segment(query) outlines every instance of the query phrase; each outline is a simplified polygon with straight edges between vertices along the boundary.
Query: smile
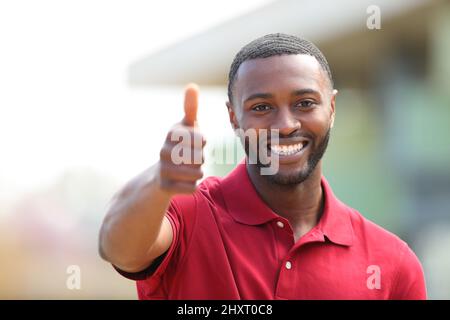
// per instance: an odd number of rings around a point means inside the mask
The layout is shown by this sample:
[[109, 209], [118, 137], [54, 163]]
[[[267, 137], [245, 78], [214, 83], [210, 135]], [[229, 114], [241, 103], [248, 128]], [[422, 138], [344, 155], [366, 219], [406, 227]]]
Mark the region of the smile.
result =
[[270, 150], [275, 154], [282, 156], [286, 156], [293, 155], [297, 153], [300, 153], [308, 144], [307, 140], [306, 141], [295, 144], [289, 145], [270, 145]]

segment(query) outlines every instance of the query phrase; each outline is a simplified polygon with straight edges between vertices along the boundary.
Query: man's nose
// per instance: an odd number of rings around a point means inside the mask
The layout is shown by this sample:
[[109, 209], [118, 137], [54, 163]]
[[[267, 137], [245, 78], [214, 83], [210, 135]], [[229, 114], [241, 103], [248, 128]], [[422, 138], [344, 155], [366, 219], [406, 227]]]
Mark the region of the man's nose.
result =
[[280, 108], [277, 115], [276, 119], [271, 128], [272, 129], [278, 129], [279, 131], [280, 136], [288, 136], [290, 135], [301, 128], [301, 125], [300, 120], [295, 117], [289, 109], [290, 108]]

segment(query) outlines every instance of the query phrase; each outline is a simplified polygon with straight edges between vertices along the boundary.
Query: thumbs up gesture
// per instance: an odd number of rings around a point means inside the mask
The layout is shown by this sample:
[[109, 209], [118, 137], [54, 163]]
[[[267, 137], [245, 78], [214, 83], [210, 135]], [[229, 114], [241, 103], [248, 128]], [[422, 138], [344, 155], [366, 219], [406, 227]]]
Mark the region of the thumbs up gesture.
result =
[[198, 102], [199, 90], [197, 85], [193, 84], [189, 84], [185, 89], [184, 112], [184, 116], [181, 123], [175, 125], [168, 133], [165, 141], [160, 153], [159, 170], [159, 179], [161, 188], [172, 195], [177, 194], [189, 194], [195, 192], [197, 180], [201, 179], [203, 175], [201, 167], [204, 162], [203, 153], [203, 148], [206, 142], [203, 136], [198, 130], [197, 119]]
[[197, 120], [198, 100], [199, 90], [197, 85], [193, 84], [189, 84], [186, 88], [185, 90], [184, 113], [184, 118], [182, 122], [185, 126], [192, 127], [194, 127], [195, 123]]

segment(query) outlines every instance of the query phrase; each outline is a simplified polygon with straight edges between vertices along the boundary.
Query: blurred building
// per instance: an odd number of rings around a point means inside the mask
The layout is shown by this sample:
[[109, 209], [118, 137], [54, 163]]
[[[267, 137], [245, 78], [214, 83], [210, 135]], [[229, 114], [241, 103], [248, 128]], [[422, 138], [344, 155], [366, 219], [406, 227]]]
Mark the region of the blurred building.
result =
[[[340, 92], [337, 102], [337, 117], [331, 143], [325, 161], [325, 172], [339, 197], [371, 219], [399, 235], [416, 251], [425, 268], [430, 298], [450, 298], [450, 279], [446, 273], [450, 266], [449, 248], [450, 244], [450, 149], [447, 139], [450, 135], [450, 60], [450, 2], [434, 0], [377, 1], [381, 20], [381, 29], [369, 29], [367, 22], [373, 12], [369, 8], [373, 1], [365, 0], [344, 0], [337, 3], [333, 1], [280, 0], [154, 53], [132, 64], [129, 71], [129, 83], [135, 86], [183, 85], [193, 81], [205, 86], [221, 86], [225, 92], [228, 70], [234, 56], [241, 47], [253, 39], [268, 33], [283, 32], [305, 37], [316, 43], [326, 56], [334, 75], [336, 87]], [[222, 175], [232, 167], [216, 167], [215, 173]]]

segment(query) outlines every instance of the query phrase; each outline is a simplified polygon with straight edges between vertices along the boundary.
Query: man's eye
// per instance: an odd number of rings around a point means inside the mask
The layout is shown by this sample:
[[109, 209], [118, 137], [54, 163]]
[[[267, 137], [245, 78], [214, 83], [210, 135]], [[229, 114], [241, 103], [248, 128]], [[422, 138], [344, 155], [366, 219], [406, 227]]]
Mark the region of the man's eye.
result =
[[269, 105], [261, 104], [262, 105], [257, 105], [252, 108], [252, 110], [261, 112], [262, 111], [266, 111], [270, 110], [270, 106]]
[[310, 100], [302, 100], [304, 101], [300, 101], [297, 105], [298, 107], [303, 108], [309, 108], [313, 106], [315, 104], [314, 101]]

